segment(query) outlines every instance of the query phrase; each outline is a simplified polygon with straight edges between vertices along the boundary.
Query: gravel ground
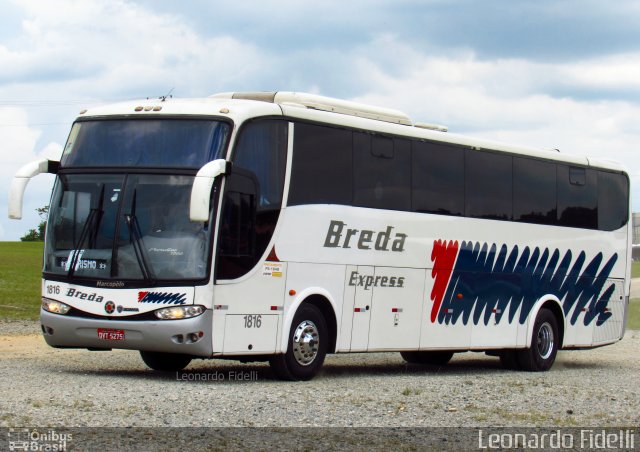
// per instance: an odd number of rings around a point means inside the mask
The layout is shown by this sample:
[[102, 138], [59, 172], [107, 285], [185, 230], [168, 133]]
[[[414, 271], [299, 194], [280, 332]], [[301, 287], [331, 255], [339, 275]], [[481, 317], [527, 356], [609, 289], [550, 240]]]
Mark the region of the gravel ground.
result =
[[405, 364], [398, 353], [328, 355], [322, 372], [312, 381], [292, 383], [275, 380], [266, 364], [241, 364], [233, 361], [197, 360], [181, 373], [157, 374], [147, 369], [136, 351], [95, 352], [49, 348], [39, 334], [38, 322], [19, 322], [0, 322], [0, 374], [3, 390], [0, 406], [0, 427], [44, 425], [52, 427], [187, 426], [210, 427], [297, 427], [320, 426], [326, 427], [521, 426], [640, 426], [640, 392], [638, 388], [640, 340], [640, 331], [628, 331], [621, 342], [594, 350], [561, 352], [550, 372], [531, 373], [502, 370], [497, 359], [478, 353], [457, 354], [446, 367], [423, 367]]

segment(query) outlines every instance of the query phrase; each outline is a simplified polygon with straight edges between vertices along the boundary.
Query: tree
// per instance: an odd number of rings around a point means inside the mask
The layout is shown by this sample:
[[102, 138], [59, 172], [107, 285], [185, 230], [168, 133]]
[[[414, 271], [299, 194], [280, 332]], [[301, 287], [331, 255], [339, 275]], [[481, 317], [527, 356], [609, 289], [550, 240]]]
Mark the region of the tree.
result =
[[44, 241], [46, 227], [49, 209], [49, 204], [40, 208], [35, 209], [38, 214], [42, 220], [38, 225], [37, 229], [30, 229], [25, 235], [20, 238], [21, 241], [25, 242]]

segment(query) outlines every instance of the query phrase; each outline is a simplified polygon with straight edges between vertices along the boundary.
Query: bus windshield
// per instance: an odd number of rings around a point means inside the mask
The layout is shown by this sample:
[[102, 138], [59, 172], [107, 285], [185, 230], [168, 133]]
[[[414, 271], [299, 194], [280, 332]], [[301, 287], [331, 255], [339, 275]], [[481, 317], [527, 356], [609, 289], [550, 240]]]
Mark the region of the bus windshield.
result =
[[122, 167], [189, 168], [198, 169], [208, 162], [222, 157], [230, 130], [230, 125], [224, 122], [201, 119], [112, 119], [108, 120], [87, 120], [76, 122], [73, 126], [63, 153], [61, 163], [62, 167]]
[[44, 271], [59, 278], [114, 279], [150, 284], [162, 281], [202, 280], [208, 273], [209, 228], [207, 222], [189, 222], [190, 195], [196, 170], [208, 162], [224, 156], [231, 127], [230, 123], [208, 119], [186, 118], [156, 118], [143, 117], [132, 119], [122, 118], [78, 121], [72, 127], [61, 161], [61, 168], [52, 198], [47, 230]]
[[203, 279], [207, 274], [209, 230], [207, 223], [189, 221], [189, 202], [193, 176], [180, 175], [60, 174], [52, 198], [47, 235], [44, 271], [58, 276], [98, 279], [138, 280], [153, 284], [159, 281], [193, 279]]

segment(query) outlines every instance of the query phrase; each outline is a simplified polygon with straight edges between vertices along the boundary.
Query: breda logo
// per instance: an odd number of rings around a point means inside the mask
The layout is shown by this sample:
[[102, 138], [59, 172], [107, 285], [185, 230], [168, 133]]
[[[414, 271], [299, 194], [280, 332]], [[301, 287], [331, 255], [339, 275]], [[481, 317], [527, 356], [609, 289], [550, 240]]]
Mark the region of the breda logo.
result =
[[324, 243], [324, 247], [331, 248], [350, 248], [352, 247], [363, 250], [373, 250], [382, 251], [403, 252], [407, 235], [403, 233], [395, 232], [393, 226], [387, 226], [384, 231], [377, 231], [364, 229], [360, 230], [351, 228], [346, 228], [346, 223], [335, 220], [331, 220]]
[[66, 295], [68, 297], [72, 297], [77, 298], [82, 300], [93, 301], [100, 303], [103, 301], [103, 297], [98, 295], [95, 293], [86, 293], [81, 291], [74, 288], [68, 288]]
[[115, 303], [112, 301], [108, 301], [105, 305], [105, 311], [107, 314], [111, 314], [115, 311], [116, 307]]

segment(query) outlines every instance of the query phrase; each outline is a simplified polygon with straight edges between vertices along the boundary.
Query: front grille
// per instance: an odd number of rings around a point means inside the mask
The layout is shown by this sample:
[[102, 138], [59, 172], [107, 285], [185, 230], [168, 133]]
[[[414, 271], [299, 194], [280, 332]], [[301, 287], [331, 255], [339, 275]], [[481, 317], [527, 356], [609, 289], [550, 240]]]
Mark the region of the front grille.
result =
[[151, 312], [144, 313], [125, 316], [103, 315], [99, 315], [86, 312], [72, 307], [66, 315], [67, 316], [79, 318], [96, 319], [110, 321], [144, 321], [153, 320], [158, 321], [159, 319]]

